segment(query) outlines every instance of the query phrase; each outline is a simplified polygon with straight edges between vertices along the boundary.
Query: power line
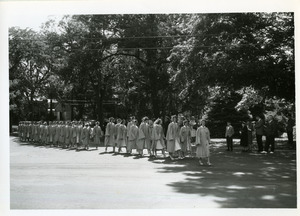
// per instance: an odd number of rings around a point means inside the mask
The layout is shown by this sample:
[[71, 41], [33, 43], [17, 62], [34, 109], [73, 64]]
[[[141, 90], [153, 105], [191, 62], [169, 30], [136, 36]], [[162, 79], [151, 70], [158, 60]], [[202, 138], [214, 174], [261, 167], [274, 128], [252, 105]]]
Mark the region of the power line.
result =
[[[238, 48], [240, 46], [250, 46], [255, 47], [255, 45], [253, 44], [239, 44], [237, 45], [224, 45], [206, 46], [192, 46], [194, 45], [186, 46], [178, 46], [162, 47], [125, 47], [115, 48], [115, 50], [154, 50], [165, 49], [188, 48], [207, 48], [216, 47], [214, 48], [223, 47], [234, 47]], [[78, 49], [74, 48], [76, 49], [71, 49], [69, 50], [75, 51], [79, 50], [84, 51], [89, 50], [98, 51], [96, 50], [101, 50], [103, 49], [91, 48], [84, 48]], [[114, 50], [113, 48], [112, 50]]]
[[[174, 35], [164, 35], [146, 36], [140, 36], [122, 37], [75, 37], [70, 39], [76, 39], [76, 40], [80, 39], [93, 40], [103, 40], [101, 39], [110, 40], [114, 40], [133, 39], [144, 39], [163, 38], [174, 38], [191, 37], [210, 36], [216, 36], [216, 35], [220, 36], [241, 35], [239, 36], [247, 35], [251, 35], [254, 33], [231, 33], [227, 34], [221, 33], [217, 33], [219, 34], [192, 34]], [[22, 38], [18, 38], [21, 40], [44, 41], [48, 41], [44, 39], [40, 39]]]
[[[240, 47], [244, 47], [246, 46], [256, 48], [256, 47], [256, 46], [260, 46], [263, 44], [236, 44], [234, 45], [195, 45], [176, 45], [172, 46], [148, 47], [117, 47], [107, 48], [105, 49], [118, 50], [154, 50], [173, 49], [178, 49], [197, 48], [230, 48], [237, 49]], [[73, 51], [86, 51], [90, 50], [93, 51], [102, 50], [105, 48], [87, 48], [81, 47], [83, 48], [72, 48], [66, 49], [64, 50]], [[281, 45], [285, 45], [287, 44], [277, 43], [268, 43], [274, 45], [278, 45], [283, 44]], [[34, 47], [31, 49], [39, 49], [38, 47]], [[55, 51], [59, 50], [60, 49], [56, 49]], [[257, 47], [258, 48], [260, 48], [261, 47]]]

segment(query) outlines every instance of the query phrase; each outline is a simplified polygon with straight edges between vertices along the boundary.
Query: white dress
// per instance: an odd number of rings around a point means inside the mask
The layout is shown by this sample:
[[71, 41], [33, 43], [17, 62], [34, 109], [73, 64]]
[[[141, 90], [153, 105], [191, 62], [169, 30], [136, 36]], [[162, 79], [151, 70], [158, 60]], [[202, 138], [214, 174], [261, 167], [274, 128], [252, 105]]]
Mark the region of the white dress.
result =
[[204, 126], [200, 126], [197, 130], [196, 135], [196, 143], [197, 147], [196, 152], [196, 157], [200, 158], [209, 157], [210, 153], [209, 149], [210, 137], [210, 133], [208, 128]]

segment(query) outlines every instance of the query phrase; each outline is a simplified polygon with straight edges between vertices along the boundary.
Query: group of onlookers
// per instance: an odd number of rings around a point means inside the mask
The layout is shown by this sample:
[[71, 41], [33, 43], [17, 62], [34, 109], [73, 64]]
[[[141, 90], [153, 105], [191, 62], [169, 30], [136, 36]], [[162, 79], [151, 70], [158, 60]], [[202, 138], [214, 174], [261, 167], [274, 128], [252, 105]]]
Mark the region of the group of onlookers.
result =
[[[257, 144], [257, 151], [261, 153], [269, 153], [273, 154], [275, 150], [275, 138], [278, 134], [278, 128], [277, 124], [272, 115], [268, 115], [265, 121], [261, 116], [256, 116], [256, 122], [247, 121], [242, 123], [242, 127], [240, 133], [240, 144], [243, 148], [242, 152], [251, 152], [253, 149], [253, 139], [256, 138]], [[230, 122], [228, 122], [226, 128], [225, 135], [227, 143], [227, 151], [233, 151], [233, 141], [234, 129]], [[290, 114], [286, 124], [286, 130], [288, 137], [288, 142], [290, 148], [293, 144], [293, 129], [295, 122]], [[263, 142], [263, 136], [265, 136], [265, 142]]]

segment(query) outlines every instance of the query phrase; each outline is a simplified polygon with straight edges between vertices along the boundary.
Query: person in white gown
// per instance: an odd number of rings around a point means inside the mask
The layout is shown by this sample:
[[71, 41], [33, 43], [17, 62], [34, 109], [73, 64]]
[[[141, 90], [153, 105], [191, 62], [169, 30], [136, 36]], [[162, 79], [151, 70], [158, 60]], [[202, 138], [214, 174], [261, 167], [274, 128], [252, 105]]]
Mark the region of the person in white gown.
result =
[[165, 152], [165, 148], [166, 148], [164, 140], [165, 139], [163, 129], [161, 125], [162, 124], [162, 120], [161, 119], [157, 119], [154, 123], [154, 124], [152, 132], [152, 137], [155, 150], [154, 155], [155, 153], [155, 157], [157, 157], [157, 151], [160, 150], [161, 150], [164, 157], [166, 157]]
[[199, 164], [202, 165], [203, 165], [203, 159], [207, 159], [207, 165], [211, 166], [210, 159], [210, 153], [209, 149], [210, 139], [210, 134], [209, 130], [205, 125], [205, 120], [202, 120], [201, 123], [200, 127], [197, 129], [196, 136], [196, 147], [197, 145], [196, 153], [196, 157], [199, 158]]
[[169, 157], [170, 155], [171, 160], [174, 160], [174, 153], [181, 150], [181, 148], [179, 138], [179, 130], [178, 125], [176, 122], [176, 115], [174, 115], [171, 117], [171, 121], [172, 121], [168, 126], [166, 137], [167, 145], [167, 152], [169, 152]]
[[128, 138], [127, 149], [127, 153], [130, 154], [132, 153], [132, 150], [137, 148], [136, 141], [137, 143], [138, 134], [139, 128], [138, 130], [137, 124], [137, 120], [133, 120], [131, 125], [129, 129]]
[[127, 133], [127, 129], [125, 125], [125, 120], [121, 120], [120, 118], [120, 125], [117, 130], [117, 141], [118, 153], [120, 153], [123, 147], [124, 148], [126, 149]]
[[109, 122], [106, 127], [105, 136], [105, 152], [107, 152], [107, 148], [110, 146], [111, 147], [113, 147], [113, 152], [115, 152], [115, 129], [114, 118], [111, 117], [109, 120]]
[[143, 156], [143, 151], [146, 147], [146, 138], [150, 137], [148, 135], [148, 127], [147, 123], [148, 121], [148, 117], [143, 117], [142, 122], [139, 127], [139, 130], [137, 142], [137, 150], [139, 155], [142, 156]]

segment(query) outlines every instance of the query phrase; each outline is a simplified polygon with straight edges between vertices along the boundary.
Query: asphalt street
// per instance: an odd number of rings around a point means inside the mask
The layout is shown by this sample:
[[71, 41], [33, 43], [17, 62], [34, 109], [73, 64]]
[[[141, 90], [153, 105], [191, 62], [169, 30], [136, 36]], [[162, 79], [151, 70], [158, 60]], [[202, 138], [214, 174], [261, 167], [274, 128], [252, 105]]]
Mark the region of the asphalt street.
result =
[[226, 152], [224, 140], [212, 140], [211, 150], [213, 166], [200, 166], [195, 158], [190, 158], [174, 161], [162, 158], [152, 159], [148, 157], [127, 156], [123, 154], [104, 153], [104, 146], [98, 149], [92, 148], [88, 151], [79, 151], [39, 146], [22, 142], [16, 137], [10, 137], [10, 209], [143, 209], [184, 208], [297, 208], [296, 167], [296, 151], [283, 148], [279, 149], [274, 154], [242, 153], [240, 147], [236, 144], [233, 152]]

